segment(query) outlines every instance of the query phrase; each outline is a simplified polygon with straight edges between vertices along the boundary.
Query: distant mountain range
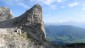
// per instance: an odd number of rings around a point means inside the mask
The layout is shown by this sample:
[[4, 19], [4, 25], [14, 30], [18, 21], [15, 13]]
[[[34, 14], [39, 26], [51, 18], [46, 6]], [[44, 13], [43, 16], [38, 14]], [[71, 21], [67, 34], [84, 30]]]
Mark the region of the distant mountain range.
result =
[[54, 25], [46, 25], [45, 27], [47, 38], [47, 40], [51, 41], [55, 43], [61, 44], [64, 43], [64, 44], [67, 43], [85, 43], [85, 29], [78, 27], [70, 25], [58, 25], [60, 26]]

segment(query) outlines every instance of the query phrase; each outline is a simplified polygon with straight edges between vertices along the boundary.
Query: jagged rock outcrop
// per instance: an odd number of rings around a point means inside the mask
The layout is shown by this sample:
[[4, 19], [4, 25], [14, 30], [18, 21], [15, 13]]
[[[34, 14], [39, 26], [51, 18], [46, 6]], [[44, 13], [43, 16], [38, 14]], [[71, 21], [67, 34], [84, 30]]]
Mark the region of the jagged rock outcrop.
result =
[[[37, 4], [35, 5], [30, 9], [25, 12], [25, 13], [18, 17], [14, 18], [11, 19], [10, 12], [8, 8], [7, 10], [9, 11], [5, 11], [7, 12], [4, 11], [4, 8], [0, 9], [1, 11], [2, 12], [1, 14], [0, 21], [1, 19], [0, 26], [0, 48], [56, 48], [53, 46], [54, 45], [45, 40], [45, 36], [44, 25], [42, 17], [42, 9], [40, 5]], [[3, 16], [7, 17], [6, 16], [10, 19], [7, 19], [1, 20], [5, 17]], [[6, 15], [2, 14], [3, 12], [5, 12], [5, 13], [5, 14]]]
[[5, 7], [0, 7], [0, 21], [6, 20], [12, 18], [12, 16], [10, 12], [10, 9], [9, 9]]

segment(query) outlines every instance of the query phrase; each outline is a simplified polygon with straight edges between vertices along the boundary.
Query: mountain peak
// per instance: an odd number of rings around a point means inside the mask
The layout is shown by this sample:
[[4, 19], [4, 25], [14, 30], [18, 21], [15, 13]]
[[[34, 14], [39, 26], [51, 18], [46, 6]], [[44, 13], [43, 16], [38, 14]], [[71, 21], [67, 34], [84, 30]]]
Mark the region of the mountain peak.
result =
[[35, 4], [34, 7], [42, 8], [41, 7], [41, 5], [39, 4]]
[[[47, 41], [46, 40], [45, 38], [44, 25], [42, 17], [42, 7], [41, 6], [37, 4], [38, 5], [35, 5], [31, 8], [25, 12], [25, 13], [18, 17], [13, 18], [8, 20], [6, 18], [5, 20], [0, 22], [0, 32], [1, 38], [0, 36], [1, 41], [0, 44], [0, 48], [55, 48], [52, 44]], [[8, 9], [4, 10], [0, 9], [1, 11], [0, 12], [2, 12], [0, 18], [4, 19], [5, 17], [10, 15], [10, 10]]]
[[[36, 33], [37, 33], [39, 34], [35, 36], [37, 36], [39, 40], [45, 39], [44, 30], [44, 23], [42, 17], [42, 7], [38, 4], [37, 4], [35, 5], [24, 13], [22, 16], [24, 17], [22, 17], [23, 21], [22, 24], [25, 24], [27, 26], [32, 26], [30, 28], [34, 26], [34, 28], [36, 28], [36, 29], [33, 29], [36, 31]], [[35, 30], [37, 29], [38, 30], [37, 31]], [[24, 23], [25, 22], [27, 23]]]
[[[39, 4], [34, 5], [33, 7], [26, 11], [22, 16], [24, 16], [24, 18], [28, 18], [28, 20], [30, 20], [31, 23], [42, 23], [43, 22], [43, 19], [42, 19], [42, 7]], [[29, 18], [31, 18], [29, 19]], [[31, 20], [30, 19], [31, 19]]]
[[29, 10], [33, 11], [37, 11], [38, 13], [41, 12], [42, 12], [42, 8], [41, 5], [37, 4], [35, 5]]

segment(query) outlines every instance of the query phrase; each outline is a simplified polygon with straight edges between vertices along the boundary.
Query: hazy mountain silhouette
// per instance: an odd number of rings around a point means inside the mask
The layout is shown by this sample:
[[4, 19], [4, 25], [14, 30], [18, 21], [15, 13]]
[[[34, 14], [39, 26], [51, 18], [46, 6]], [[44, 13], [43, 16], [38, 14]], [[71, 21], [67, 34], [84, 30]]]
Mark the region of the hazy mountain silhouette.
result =
[[54, 25], [46, 25], [45, 27], [47, 38], [47, 40], [61, 44], [59, 43], [84, 43], [85, 41], [85, 29], [79, 27], [68, 25], [58, 25], [60, 26]]

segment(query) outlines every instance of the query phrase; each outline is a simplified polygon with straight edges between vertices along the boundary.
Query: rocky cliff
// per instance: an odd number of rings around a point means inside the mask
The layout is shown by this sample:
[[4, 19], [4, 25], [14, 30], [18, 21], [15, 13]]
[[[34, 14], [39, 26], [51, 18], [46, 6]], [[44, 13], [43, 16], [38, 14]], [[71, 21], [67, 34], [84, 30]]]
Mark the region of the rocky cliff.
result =
[[45, 40], [45, 36], [44, 25], [43, 21], [42, 17], [43, 19], [42, 14], [42, 7], [39, 5], [37, 4], [35, 5], [31, 8], [25, 12], [25, 13], [18, 17], [12, 18], [12, 16], [9, 9], [5, 7], [1, 7], [0, 10], [0, 48], [56, 48], [52, 46], [54, 45]]

